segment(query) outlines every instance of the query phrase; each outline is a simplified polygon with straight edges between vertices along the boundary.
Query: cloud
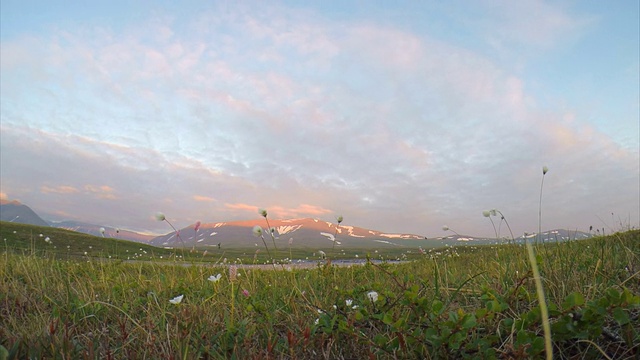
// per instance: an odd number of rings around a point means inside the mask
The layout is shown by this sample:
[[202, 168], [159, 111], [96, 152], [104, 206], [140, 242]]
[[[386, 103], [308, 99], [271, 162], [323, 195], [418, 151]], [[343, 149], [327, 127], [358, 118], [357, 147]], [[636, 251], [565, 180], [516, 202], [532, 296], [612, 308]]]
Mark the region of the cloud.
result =
[[499, 1], [481, 1], [470, 4], [466, 4], [468, 11], [451, 11], [455, 18], [481, 37], [492, 49], [502, 53], [507, 52], [519, 51], [532, 52], [551, 49], [568, 39], [574, 38], [598, 18], [594, 16], [573, 13], [565, 7], [538, 0], [530, 0], [514, 2], [501, 0]]
[[114, 192], [116, 191], [112, 187], [105, 185], [98, 186], [94, 185], [85, 185], [84, 190], [94, 195], [98, 198], [101, 199], [116, 200], [117, 198]]
[[[259, 10], [243, 7], [198, 13], [189, 19], [159, 16], [125, 27], [62, 28], [49, 34], [2, 41], [2, 190], [44, 209], [56, 209], [119, 225], [160, 232], [167, 229], [148, 219], [157, 211], [163, 211], [179, 226], [209, 217], [223, 221], [256, 217], [259, 203], [275, 217], [329, 217], [341, 213], [350, 224], [382, 230], [433, 234], [445, 223], [466, 233], [492, 232], [480, 211], [498, 206], [517, 230], [529, 230], [536, 216], [539, 168], [546, 163], [551, 169], [545, 189], [548, 225], [560, 227], [591, 223], [599, 205], [637, 214], [638, 153], [620, 146], [571, 109], [544, 108], [529, 90], [528, 77], [503, 66], [486, 52], [407, 26], [362, 20], [350, 21], [321, 16], [313, 11], [260, 5]], [[479, 4], [496, 22], [468, 18], [463, 12], [458, 19], [497, 47], [511, 50], [531, 41], [536, 49], [553, 47], [561, 32], [579, 33], [585, 22], [562, 9], [534, 1], [493, 8], [486, 3]], [[529, 12], [547, 26], [537, 34], [523, 17]], [[621, 188], [629, 196], [616, 195]], [[60, 202], [60, 192], [68, 191]]]
[[294, 218], [307, 217], [321, 217], [327, 215], [334, 214], [335, 212], [329, 209], [318, 206], [307, 204], [300, 204], [299, 206], [292, 208], [286, 208], [278, 206], [274, 206], [269, 208], [268, 210], [274, 217], [282, 219]]
[[[307, 204], [301, 204], [295, 207], [288, 208], [276, 205], [265, 208], [271, 218], [283, 219], [307, 217], [318, 217], [336, 213], [333, 211], [319, 206]], [[248, 217], [255, 216], [261, 208], [257, 206], [241, 203], [225, 204], [225, 208], [231, 211], [237, 211], [246, 213]]]
[[51, 186], [41, 186], [40, 188], [40, 192], [44, 194], [71, 194], [79, 192], [80, 191], [76, 188], [72, 186], [62, 185], [58, 185], [60, 186], [49, 187]]
[[233, 211], [238, 211], [257, 214], [260, 207], [256, 206], [247, 204], [240, 203], [230, 204], [232, 203], [227, 203], [223, 205], [225, 206], [225, 208], [230, 210]]
[[216, 200], [216, 199], [211, 197], [199, 195], [195, 195], [191, 198], [193, 198], [193, 200], [200, 202], [215, 202]]

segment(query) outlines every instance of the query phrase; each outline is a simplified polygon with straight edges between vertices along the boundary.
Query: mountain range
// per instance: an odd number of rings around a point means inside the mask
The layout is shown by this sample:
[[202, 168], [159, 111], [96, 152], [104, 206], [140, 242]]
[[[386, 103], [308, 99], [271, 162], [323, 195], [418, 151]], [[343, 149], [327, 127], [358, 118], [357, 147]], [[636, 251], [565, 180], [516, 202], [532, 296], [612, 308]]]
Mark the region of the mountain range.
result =
[[[279, 249], [288, 248], [290, 244], [295, 247], [326, 248], [335, 246], [339, 248], [400, 247], [417, 247], [430, 248], [444, 246], [480, 244], [491, 244], [505, 241], [492, 238], [475, 237], [456, 234], [430, 238], [420, 235], [387, 233], [353, 226], [341, 225], [312, 218], [275, 220], [269, 219], [268, 225], [271, 229], [267, 229], [267, 222], [263, 217], [252, 220], [227, 222], [207, 223], [200, 224], [197, 230], [194, 224], [164, 235], [157, 236], [139, 233], [134, 231], [75, 221], [45, 221], [27, 206], [17, 201], [1, 200], [0, 205], [0, 220], [43, 226], [51, 226], [88, 234], [145, 243], [159, 247], [195, 247], [199, 248], [220, 247], [263, 247], [263, 239], [271, 247], [274, 242]], [[560, 241], [586, 238], [593, 235], [583, 232], [558, 229], [543, 232], [540, 237], [544, 241]], [[254, 236], [252, 231], [255, 226], [261, 226], [263, 236]], [[536, 234], [528, 234], [527, 239], [534, 240], [538, 238]], [[526, 237], [520, 236], [514, 240], [522, 243]]]
[[[149, 243], [155, 236], [140, 233], [128, 230], [120, 229], [102, 225], [98, 225], [76, 221], [46, 221], [33, 211], [30, 207], [15, 200], [11, 201], [2, 199], [0, 202], [0, 220], [41, 226], [50, 226], [93, 235], [96, 236], [102, 236], [144, 243]], [[106, 229], [103, 235], [101, 229]]]
[[269, 246], [273, 243], [272, 234], [275, 239], [276, 245], [280, 247], [288, 247], [290, 242], [296, 246], [319, 247], [325, 248], [333, 246], [333, 241], [339, 247], [347, 247], [396, 246], [402, 244], [415, 244], [421, 241], [425, 241], [425, 237], [411, 234], [389, 234], [357, 227], [341, 225], [312, 218], [280, 220], [269, 220], [269, 225], [273, 231], [268, 230], [266, 220], [262, 218], [253, 220], [201, 224], [197, 232], [193, 226], [179, 230], [180, 237], [175, 232], [157, 237], [150, 242], [154, 245], [168, 247], [180, 247], [184, 241], [185, 246], [194, 246], [201, 247], [230, 245], [237, 247], [263, 246], [261, 236], [254, 236], [252, 231], [255, 226], [264, 227], [262, 235]]

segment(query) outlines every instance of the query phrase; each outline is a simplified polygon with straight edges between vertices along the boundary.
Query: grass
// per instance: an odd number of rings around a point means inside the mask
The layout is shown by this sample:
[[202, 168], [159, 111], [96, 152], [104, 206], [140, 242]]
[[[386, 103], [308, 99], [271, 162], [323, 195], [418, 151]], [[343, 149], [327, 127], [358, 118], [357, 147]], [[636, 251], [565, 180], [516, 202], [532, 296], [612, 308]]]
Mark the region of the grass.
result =
[[[56, 229], [1, 223], [0, 232], [5, 246], [0, 258], [0, 359], [4, 348], [8, 358], [103, 359], [156, 358], [179, 359], [206, 358], [350, 359], [361, 358], [537, 358], [545, 356], [541, 314], [526, 247], [517, 245], [447, 248], [414, 257], [411, 262], [393, 265], [368, 263], [363, 266], [339, 267], [321, 265], [309, 269], [277, 270], [238, 269], [239, 278], [231, 283], [226, 266], [214, 265], [220, 253], [202, 266], [195, 266], [195, 259], [203, 259], [202, 253], [184, 252], [194, 266], [181, 266], [159, 259], [177, 255], [172, 251], [121, 241], [116, 245], [103, 239], [72, 234]], [[591, 239], [535, 245], [536, 260], [546, 294], [555, 359], [628, 359], [640, 357], [640, 231], [634, 230]], [[153, 261], [112, 261], [144, 249]], [[250, 263], [254, 253], [245, 249], [241, 262]], [[53, 244], [46, 244], [38, 235], [45, 229]], [[180, 305], [168, 302], [180, 294], [185, 296]], [[207, 281], [209, 275], [223, 274], [218, 282]], [[367, 294], [373, 291], [380, 295], [374, 303]], [[90, 245], [94, 255], [83, 255]]]

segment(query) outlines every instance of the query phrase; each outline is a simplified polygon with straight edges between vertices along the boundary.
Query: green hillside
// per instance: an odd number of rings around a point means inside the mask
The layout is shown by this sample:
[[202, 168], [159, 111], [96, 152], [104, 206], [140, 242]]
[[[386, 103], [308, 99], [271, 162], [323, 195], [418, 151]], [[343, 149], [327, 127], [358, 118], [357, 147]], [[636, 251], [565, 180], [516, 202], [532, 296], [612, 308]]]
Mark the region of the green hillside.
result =
[[[144, 244], [119, 239], [99, 237], [87, 234], [56, 228], [0, 221], [0, 236], [4, 250], [20, 254], [31, 254], [41, 256], [49, 256], [59, 258], [80, 258], [84, 257], [95, 258], [105, 258], [127, 260], [159, 260], [180, 258], [184, 252], [180, 250], [175, 250], [160, 248]], [[202, 252], [191, 253], [184, 251], [185, 259], [202, 259]]]

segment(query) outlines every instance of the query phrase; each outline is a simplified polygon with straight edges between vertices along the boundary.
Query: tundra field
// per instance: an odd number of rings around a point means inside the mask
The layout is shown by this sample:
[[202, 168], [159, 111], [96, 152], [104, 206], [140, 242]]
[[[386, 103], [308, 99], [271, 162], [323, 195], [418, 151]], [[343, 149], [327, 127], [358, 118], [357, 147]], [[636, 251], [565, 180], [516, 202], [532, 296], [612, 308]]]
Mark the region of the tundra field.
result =
[[[0, 359], [40, 358], [45, 359], [214, 359], [225, 358], [248, 359], [405, 359], [478, 358], [528, 359], [546, 357], [544, 329], [545, 318], [539, 305], [546, 305], [554, 359], [632, 359], [640, 357], [640, 230], [632, 230], [580, 240], [534, 244], [535, 262], [544, 291], [544, 304], [540, 304], [532, 265], [525, 246], [519, 244], [449, 247], [411, 252], [388, 249], [354, 249], [344, 253], [328, 248], [323, 260], [315, 248], [280, 248], [275, 265], [247, 266], [264, 262], [266, 254], [252, 249], [226, 249], [220, 252], [185, 249], [164, 249], [121, 240], [107, 239], [50, 228], [1, 222], [0, 291]], [[336, 265], [341, 260], [359, 255], [359, 263]], [[296, 266], [296, 259], [305, 259], [306, 267]]]

